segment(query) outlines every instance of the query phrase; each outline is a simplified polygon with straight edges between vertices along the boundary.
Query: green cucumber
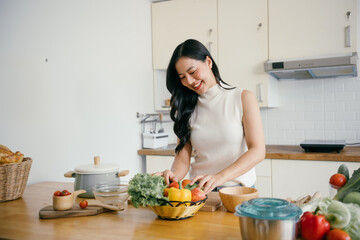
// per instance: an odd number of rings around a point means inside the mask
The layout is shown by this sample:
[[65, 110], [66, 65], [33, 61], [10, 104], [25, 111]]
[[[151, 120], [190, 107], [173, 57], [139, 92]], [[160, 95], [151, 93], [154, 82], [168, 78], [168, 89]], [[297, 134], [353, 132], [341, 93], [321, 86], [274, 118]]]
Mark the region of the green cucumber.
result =
[[349, 193], [344, 197], [343, 202], [346, 203], [354, 203], [360, 205], [360, 192], [351, 192]]
[[347, 178], [345, 179], [349, 180], [349, 172], [348, 168], [345, 164], [341, 164], [338, 169], [338, 173], [342, 174]]

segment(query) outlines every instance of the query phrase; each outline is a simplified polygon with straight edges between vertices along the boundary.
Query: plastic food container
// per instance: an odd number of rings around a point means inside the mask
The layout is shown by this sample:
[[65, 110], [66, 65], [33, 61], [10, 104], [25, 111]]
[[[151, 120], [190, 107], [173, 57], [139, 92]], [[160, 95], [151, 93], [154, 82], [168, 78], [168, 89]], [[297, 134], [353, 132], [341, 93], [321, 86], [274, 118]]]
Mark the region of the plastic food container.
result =
[[252, 240], [261, 240], [296, 239], [296, 226], [302, 211], [299, 207], [282, 199], [272, 198], [256, 198], [245, 202], [235, 207], [235, 215], [239, 217], [241, 235], [243, 240], [251, 239]]
[[143, 138], [143, 148], [148, 148], [153, 149], [157, 148], [164, 147], [168, 146], [168, 140], [169, 136], [168, 133], [144, 133], [142, 134]]

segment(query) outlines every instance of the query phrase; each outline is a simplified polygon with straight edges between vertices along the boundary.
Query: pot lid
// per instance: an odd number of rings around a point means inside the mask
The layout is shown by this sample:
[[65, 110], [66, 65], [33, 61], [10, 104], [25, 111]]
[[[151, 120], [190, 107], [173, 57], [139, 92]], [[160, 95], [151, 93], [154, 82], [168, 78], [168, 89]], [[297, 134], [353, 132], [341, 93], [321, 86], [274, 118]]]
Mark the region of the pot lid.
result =
[[94, 156], [94, 162], [93, 164], [89, 164], [81, 165], [76, 167], [75, 170], [76, 173], [85, 174], [95, 174], [106, 173], [110, 172], [119, 171], [120, 168], [119, 165], [112, 163], [100, 163], [100, 157], [96, 156], [95, 158]]
[[236, 211], [235, 215], [240, 216], [245, 216], [253, 218], [261, 219], [276, 220], [297, 220], [302, 213], [301, 208], [287, 201], [282, 199], [272, 198], [255, 198], [244, 202], [240, 205], [236, 206]]

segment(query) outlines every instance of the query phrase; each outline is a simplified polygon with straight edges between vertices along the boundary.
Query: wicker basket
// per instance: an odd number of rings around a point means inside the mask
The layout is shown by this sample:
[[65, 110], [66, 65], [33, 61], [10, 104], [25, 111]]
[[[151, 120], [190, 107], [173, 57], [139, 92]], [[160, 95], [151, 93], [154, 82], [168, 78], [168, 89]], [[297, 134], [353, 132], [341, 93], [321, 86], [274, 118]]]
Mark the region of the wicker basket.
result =
[[188, 218], [194, 216], [197, 211], [204, 205], [207, 199], [207, 196], [205, 199], [195, 202], [187, 201], [189, 202], [169, 201], [165, 201], [164, 199], [164, 204], [168, 204], [167, 205], [159, 206], [152, 206], [151, 209], [157, 214], [159, 218], [167, 220], [180, 220]]
[[0, 165], [0, 202], [18, 199], [21, 197], [25, 189], [27, 182], [32, 162], [32, 158], [24, 158], [21, 163], [15, 163]]

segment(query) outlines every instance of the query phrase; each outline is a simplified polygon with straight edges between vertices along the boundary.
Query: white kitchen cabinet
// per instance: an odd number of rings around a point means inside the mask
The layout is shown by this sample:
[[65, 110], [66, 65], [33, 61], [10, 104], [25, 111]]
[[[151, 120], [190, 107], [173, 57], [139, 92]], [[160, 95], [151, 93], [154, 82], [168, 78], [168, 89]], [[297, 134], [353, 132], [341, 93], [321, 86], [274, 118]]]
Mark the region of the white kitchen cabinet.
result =
[[223, 80], [233, 86], [247, 89], [253, 92], [256, 96], [260, 107], [277, 106], [277, 101], [276, 90], [277, 80], [269, 76], [264, 70], [264, 63], [268, 58], [268, 27], [267, 0], [242, 1], [234, 0], [218, 0], [218, 29], [219, 69]]
[[[272, 185], [273, 197], [281, 198], [285, 199], [289, 197], [293, 199], [296, 199], [302, 196], [313, 195], [315, 192], [320, 191], [323, 197], [330, 195], [330, 189], [329, 180], [332, 175], [337, 172], [338, 168], [343, 162], [329, 161], [320, 161], [298, 160], [288, 160], [272, 159]], [[345, 162], [349, 170], [351, 176], [354, 170], [358, 169], [360, 166], [360, 162]]]
[[272, 197], [272, 179], [271, 160], [269, 159], [264, 159], [264, 160], [257, 165], [256, 164], [255, 171], [256, 169], [257, 180], [255, 184], [255, 188], [257, 189], [259, 193], [259, 197]]
[[[272, 59], [311, 57], [342, 54], [357, 51], [357, 0], [304, 0], [300, 1], [290, 0], [269, 0], [269, 58]], [[346, 46], [347, 42], [347, 34], [350, 38], [351, 46]], [[345, 29], [349, 26], [350, 31], [348, 35]]]
[[[161, 172], [167, 169], [171, 169], [172, 164], [174, 159], [174, 156], [168, 156], [150, 155], [146, 155], [146, 173], [150, 173]], [[189, 174], [188, 173], [185, 177], [185, 178], [189, 178]], [[191, 161], [194, 161], [193, 157], [192, 159], [191, 157]]]
[[217, 0], [172, 0], [174, 1], [157, 2], [152, 4], [152, 34], [153, 56], [153, 69], [166, 69], [172, 54], [176, 46], [187, 39], [192, 38], [198, 40], [204, 44], [210, 51], [215, 60], [217, 56]]

